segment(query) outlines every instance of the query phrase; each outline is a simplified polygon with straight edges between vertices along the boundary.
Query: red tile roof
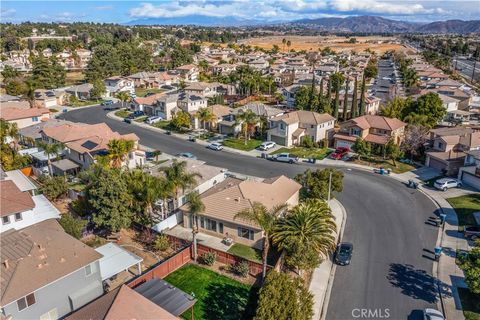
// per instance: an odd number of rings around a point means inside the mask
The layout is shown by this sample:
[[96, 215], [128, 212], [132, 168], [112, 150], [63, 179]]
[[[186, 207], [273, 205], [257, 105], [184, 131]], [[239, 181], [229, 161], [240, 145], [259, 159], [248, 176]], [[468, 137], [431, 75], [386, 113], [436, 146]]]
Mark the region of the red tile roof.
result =
[[22, 192], [16, 185], [13, 181], [9, 180], [0, 181], [0, 216], [2, 217], [10, 215], [21, 212], [27, 211], [33, 209], [35, 205], [30, 194], [27, 192]]

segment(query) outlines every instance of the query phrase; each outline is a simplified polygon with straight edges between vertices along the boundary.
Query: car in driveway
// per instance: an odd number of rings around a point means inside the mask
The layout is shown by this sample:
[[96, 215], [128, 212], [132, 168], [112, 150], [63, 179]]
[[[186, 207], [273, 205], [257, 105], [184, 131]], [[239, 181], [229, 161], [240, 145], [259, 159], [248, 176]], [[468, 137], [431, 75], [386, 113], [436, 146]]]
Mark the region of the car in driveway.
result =
[[259, 144], [261, 145], [257, 148], [262, 151], [266, 151], [275, 147], [276, 145], [276, 143], [272, 141], [266, 141], [261, 144]]
[[449, 178], [443, 178], [436, 180], [434, 184], [434, 187], [439, 190], [445, 191], [448, 189], [452, 188], [461, 187], [462, 185], [461, 181], [457, 180], [459, 179]]
[[279, 153], [281, 154], [276, 154], [271, 157], [271, 160], [280, 162], [284, 162], [292, 164], [294, 163], [298, 163], [299, 159], [298, 157], [292, 154], [288, 153]]
[[343, 157], [350, 152], [350, 149], [347, 147], [337, 147], [333, 153], [328, 156], [332, 159], [337, 160], [343, 159], [341, 158]]
[[334, 260], [336, 264], [341, 265], [346, 265], [350, 264], [352, 256], [353, 250], [353, 244], [345, 242], [341, 242], [343, 243], [338, 244], [337, 248], [335, 252]]
[[197, 159], [197, 157], [191, 153], [189, 152], [183, 152], [185, 153], [181, 153], [177, 155], [178, 157], [190, 159]]
[[480, 226], [465, 226], [464, 229], [464, 234], [465, 238], [471, 239], [473, 240], [480, 239]]
[[441, 312], [435, 309], [429, 308], [427, 308], [423, 310], [423, 319], [426, 320], [445, 320], [445, 318]]
[[215, 142], [210, 144], [206, 147], [209, 149], [217, 151], [221, 151], [223, 149], [223, 145], [221, 143]]
[[150, 117], [149, 117], [145, 119], [145, 123], [149, 124], [153, 124], [161, 121], [162, 119], [163, 121], [163, 118], [159, 116], [152, 116]]

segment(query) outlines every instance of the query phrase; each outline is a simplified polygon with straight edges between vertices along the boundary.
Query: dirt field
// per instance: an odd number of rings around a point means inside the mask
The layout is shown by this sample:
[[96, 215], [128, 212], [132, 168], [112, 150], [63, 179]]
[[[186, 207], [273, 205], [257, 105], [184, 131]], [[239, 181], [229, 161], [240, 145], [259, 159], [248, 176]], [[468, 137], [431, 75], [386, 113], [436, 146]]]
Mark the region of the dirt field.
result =
[[[396, 40], [394, 37], [382, 37], [378, 36], [356, 37], [357, 43], [349, 43], [347, 37], [325, 36], [272, 36], [268, 37], [261, 37], [242, 40], [238, 42], [266, 49], [271, 49], [275, 44], [278, 45], [281, 51], [285, 51], [293, 49], [297, 51], [303, 50], [312, 51], [316, 51], [325, 47], [329, 47], [338, 52], [354, 51], [361, 52], [368, 48], [377, 52], [378, 53], [382, 53], [389, 50], [405, 50], [406, 48], [400, 44], [390, 43]], [[281, 42], [284, 38], [288, 41], [291, 41], [291, 45], [289, 48]]]

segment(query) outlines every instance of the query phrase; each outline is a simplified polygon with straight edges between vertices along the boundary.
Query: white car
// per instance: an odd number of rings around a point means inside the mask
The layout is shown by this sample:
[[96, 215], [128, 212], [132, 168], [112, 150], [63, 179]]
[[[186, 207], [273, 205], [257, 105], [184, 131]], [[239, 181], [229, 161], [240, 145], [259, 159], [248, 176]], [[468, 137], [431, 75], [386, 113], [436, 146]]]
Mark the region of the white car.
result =
[[163, 120], [163, 118], [159, 116], [150, 116], [152, 117], [148, 117], [145, 121], [145, 123], [149, 124], [153, 124], [158, 122], [162, 120]]
[[219, 151], [223, 149], [223, 148], [222, 144], [215, 142], [210, 144], [206, 147], [212, 150]]
[[434, 184], [434, 187], [439, 190], [445, 191], [448, 189], [453, 188], [460, 187], [463, 185], [462, 184], [459, 180], [452, 178], [441, 178], [443, 179], [436, 180]]
[[441, 312], [437, 310], [431, 308], [427, 308], [423, 310], [423, 316], [424, 320], [445, 320], [445, 318]]
[[276, 143], [272, 141], [266, 141], [262, 143], [258, 148], [258, 149], [262, 151], [266, 151], [275, 147], [276, 145]]
[[298, 163], [299, 159], [299, 158], [291, 154], [287, 153], [282, 153], [274, 155], [273, 155], [272, 159], [273, 161], [286, 162], [291, 164], [296, 163]]

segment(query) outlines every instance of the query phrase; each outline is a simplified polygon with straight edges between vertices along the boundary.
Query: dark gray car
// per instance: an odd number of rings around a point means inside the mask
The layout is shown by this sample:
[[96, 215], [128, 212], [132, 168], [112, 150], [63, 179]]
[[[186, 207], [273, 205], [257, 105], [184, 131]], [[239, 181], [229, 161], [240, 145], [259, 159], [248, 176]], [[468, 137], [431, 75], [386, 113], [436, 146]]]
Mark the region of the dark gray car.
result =
[[334, 260], [336, 264], [341, 265], [349, 265], [352, 257], [353, 249], [353, 244], [349, 243], [340, 243], [337, 247]]

